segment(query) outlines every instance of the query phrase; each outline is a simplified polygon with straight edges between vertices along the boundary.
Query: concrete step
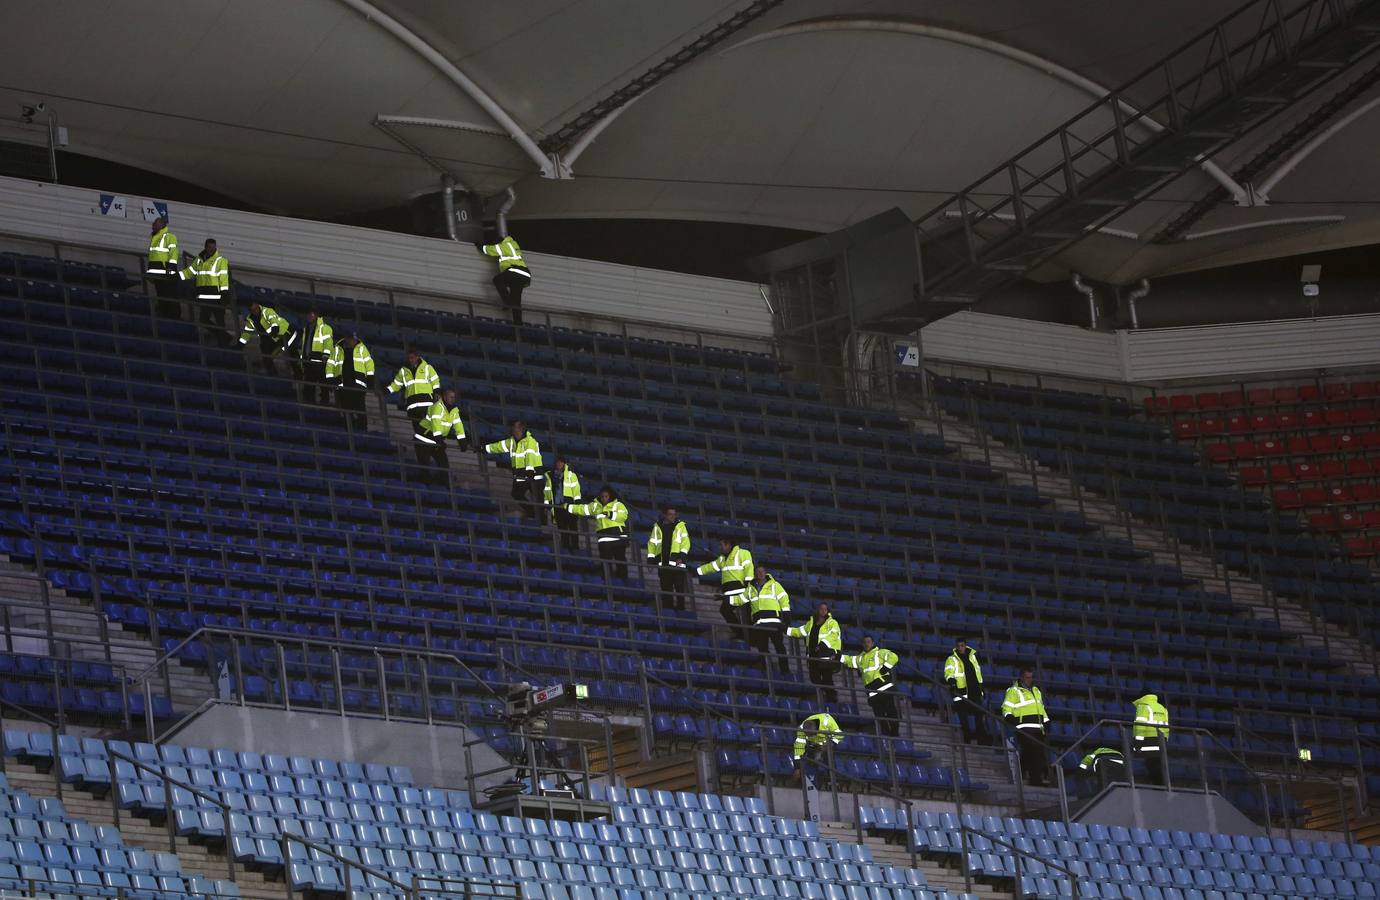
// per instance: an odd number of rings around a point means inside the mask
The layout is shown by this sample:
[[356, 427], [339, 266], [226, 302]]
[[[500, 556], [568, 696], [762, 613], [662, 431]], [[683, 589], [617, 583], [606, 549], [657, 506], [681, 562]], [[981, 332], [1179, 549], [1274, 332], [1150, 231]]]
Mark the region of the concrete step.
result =
[[[214, 879], [226, 879], [229, 873], [223, 847], [198, 845], [182, 837], [171, 840], [166, 826], [123, 812], [117, 825], [109, 798], [99, 798], [66, 785], [62, 792], [61, 801], [69, 816], [83, 820], [89, 824], [117, 827], [126, 846], [157, 852], [174, 852], [184, 873]], [[58, 793], [52, 773], [39, 773], [35, 768], [11, 760], [6, 762], [6, 774], [12, 787], [36, 797], [58, 798]], [[277, 900], [285, 894], [283, 884], [269, 881], [261, 874], [236, 865], [233, 878], [245, 900]]]
[[[915, 868], [922, 872], [931, 890], [948, 892], [961, 895], [967, 891], [976, 897], [1003, 900], [1012, 896], [1010, 892], [1003, 892], [992, 885], [975, 880], [966, 885], [962, 872], [937, 858], [930, 858], [917, 854], [915, 860]], [[865, 835], [863, 841], [878, 865], [892, 865], [911, 869], [911, 855], [901, 843], [889, 843], [885, 838], [875, 835]], [[853, 844], [857, 841], [856, 831], [851, 824], [820, 822], [820, 835]]]
[[[162, 655], [143, 635], [127, 631], [119, 624], [110, 622], [88, 602], [44, 583], [35, 572], [22, 564], [0, 556], [0, 606], [5, 606], [11, 633], [46, 643], [45, 654], [93, 662], [105, 662], [121, 667], [126, 677], [136, 678]], [[203, 673], [174, 661], [167, 666], [167, 679], [155, 682], [155, 693], [169, 694], [175, 711], [189, 712], [211, 695], [210, 679]], [[23, 606], [5, 605], [7, 599], [21, 602]], [[36, 607], [46, 603], [48, 612]]]

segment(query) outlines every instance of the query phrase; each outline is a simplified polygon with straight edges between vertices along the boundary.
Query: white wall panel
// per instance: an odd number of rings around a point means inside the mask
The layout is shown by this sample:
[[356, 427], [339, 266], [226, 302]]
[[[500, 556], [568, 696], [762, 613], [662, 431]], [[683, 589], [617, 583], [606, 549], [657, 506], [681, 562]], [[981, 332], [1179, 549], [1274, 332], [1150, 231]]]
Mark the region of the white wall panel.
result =
[[1127, 333], [1128, 359], [1127, 381], [1139, 382], [1242, 375], [1319, 369], [1380, 365], [1380, 314], [1320, 318], [1315, 320], [1298, 319], [1202, 327], [1154, 329]]
[[1095, 379], [1120, 380], [1123, 369], [1120, 345], [1115, 335], [1070, 326], [964, 311], [925, 326], [921, 333], [924, 358]]
[[[460, 298], [495, 298], [490, 281], [496, 270], [494, 262], [478, 254], [470, 245], [367, 229], [175, 203], [169, 209], [172, 228], [188, 251], [198, 250], [206, 236], [214, 236], [232, 265], [380, 286], [446, 294]], [[698, 329], [759, 339], [772, 337], [772, 320], [755, 284], [534, 253], [527, 254], [535, 280], [524, 296], [524, 307], [599, 318], [631, 319], [673, 328]], [[100, 215], [98, 191], [0, 178], [0, 231], [22, 236], [88, 244], [119, 251], [140, 252], [147, 247], [148, 227], [135, 207], [129, 219]]]

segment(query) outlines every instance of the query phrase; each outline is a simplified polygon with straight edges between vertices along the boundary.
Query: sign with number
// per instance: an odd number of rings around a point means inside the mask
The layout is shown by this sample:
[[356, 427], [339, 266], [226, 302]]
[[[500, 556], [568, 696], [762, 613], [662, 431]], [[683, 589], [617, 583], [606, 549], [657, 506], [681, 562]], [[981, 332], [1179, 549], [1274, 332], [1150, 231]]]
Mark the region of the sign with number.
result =
[[898, 366], [913, 367], [920, 367], [920, 349], [918, 345], [913, 344], [897, 343], [895, 345], [896, 361]]
[[143, 219], [150, 222], [160, 218], [170, 221], [168, 214], [168, 203], [149, 200], [143, 200], [142, 205]]
[[108, 194], [100, 194], [99, 200], [100, 204], [100, 210], [102, 215], [124, 218], [127, 216], [125, 198], [121, 196]]

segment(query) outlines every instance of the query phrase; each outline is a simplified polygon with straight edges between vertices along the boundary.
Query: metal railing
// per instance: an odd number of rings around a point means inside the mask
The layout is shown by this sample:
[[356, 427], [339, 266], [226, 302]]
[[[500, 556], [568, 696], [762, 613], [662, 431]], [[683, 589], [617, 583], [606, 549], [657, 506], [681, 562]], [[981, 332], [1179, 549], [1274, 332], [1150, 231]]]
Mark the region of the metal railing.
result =
[[[379, 716], [386, 720], [416, 721], [439, 725], [433, 700], [450, 698], [455, 704], [457, 725], [465, 723], [464, 701], [477, 693], [501, 700], [501, 695], [467, 664], [452, 654], [420, 648], [383, 648], [372, 644], [281, 635], [222, 628], [200, 628], [164, 652], [156, 661], [131, 679], [147, 694], [155, 678], [168, 679], [167, 666], [195, 641], [208, 650], [208, 700], [221, 699], [242, 705], [289, 710], [298, 709], [356, 717], [369, 715], [368, 711], [345, 708], [345, 691], [356, 689], [346, 676], [367, 674], [376, 680], [358, 690], [378, 692]], [[313, 705], [293, 701], [289, 687], [294, 670], [303, 675], [321, 667], [311, 662], [309, 648], [316, 648], [318, 655], [330, 658], [327, 669], [334, 705]], [[256, 644], [271, 650], [272, 660], [262, 671], [268, 698], [259, 702], [250, 698], [246, 689], [245, 652]], [[157, 736], [152, 718], [147, 719], [149, 743], [159, 743], [181, 728], [198, 711], [193, 711]], [[340, 660], [345, 653], [355, 653], [374, 662], [369, 669], [346, 669]], [[409, 715], [391, 700], [390, 692], [417, 700], [421, 715]], [[432, 665], [455, 668], [464, 674], [460, 679], [432, 672]], [[399, 678], [416, 685], [416, 692], [390, 689], [390, 682]], [[438, 693], [437, 685], [450, 687], [449, 696]], [[227, 648], [212, 661], [209, 655], [218, 648]], [[221, 674], [228, 679], [222, 686]], [[225, 663], [223, 674], [218, 664]]]
[[[359, 294], [356, 300], [394, 311], [393, 327], [399, 327], [395, 312], [413, 308], [445, 314], [492, 318], [493, 324], [507, 327], [508, 311], [498, 300], [478, 299], [416, 289], [400, 289], [388, 283], [301, 275], [297, 272], [260, 265], [244, 265], [231, 261], [232, 284], [238, 284], [241, 274], [259, 275], [267, 282], [261, 286], [276, 290], [301, 290], [314, 296], [329, 296], [341, 287]], [[670, 341], [670, 335], [682, 336], [686, 345], [775, 356], [775, 344], [772, 338], [683, 327], [664, 322], [624, 317], [601, 317], [585, 310], [567, 311], [524, 305], [524, 339], [536, 332], [537, 322], [549, 332], [559, 329], [594, 331], [629, 339], [643, 338]], [[134, 248], [63, 240], [37, 239], [30, 235], [0, 231], [0, 240], [21, 253], [26, 246], [62, 262], [94, 262], [107, 265], [118, 259], [126, 274], [145, 272], [147, 247]], [[184, 298], [179, 302], [189, 310], [202, 306], [224, 310], [224, 305], [202, 304]], [[135, 274], [134, 283], [144, 281], [142, 274]]]
[[[221, 812], [228, 881], [235, 879], [235, 860], [232, 846], [234, 834], [232, 822], [233, 809], [221, 799], [167, 774], [168, 764], [160, 760], [156, 768], [107, 746], [107, 758], [110, 781], [110, 796], [112, 821], [116, 828], [120, 827], [123, 803], [121, 792], [122, 781], [118, 769], [121, 762], [138, 772], [145, 772], [158, 778], [162, 781], [163, 810], [168, 840], [169, 852], [177, 854], [178, 827], [173, 789], [181, 790], [199, 801], [203, 801]], [[141, 800], [130, 805], [135, 808], [144, 808]]]
[[[1260, 793], [1262, 824], [1272, 831], [1276, 822], [1268, 785], [1279, 777], [1249, 762], [1235, 749], [1206, 729], [1180, 725], [1166, 726], [1167, 736], [1159, 742], [1158, 765], [1163, 777], [1163, 784], [1150, 786], [1157, 790], [1186, 792], [1206, 796], [1214, 792], [1214, 779], [1224, 796], [1229, 793], [1228, 776], [1239, 772]], [[1097, 722], [1056, 757], [1054, 764], [1059, 789], [1061, 814], [1065, 825], [1071, 821], [1069, 799], [1071, 791], [1065, 775], [1067, 761], [1101, 746], [1100, 736], [1105, 726], [1118, 729], [1121, 746], [1117, 749], [1122, 753], [1127, 784], [1133, 791], [1148, 786], [1136, 780], [1134, 761], [1148, 758], [1147, 752], [1133, 751], [1132, 733], [1136, 723], [1105, 717]], [[1175, 736], [1192, 735], [1196, 778], [1195, 784], [1175, 785], [1171, 762], [1176, 753], [1169, 747]], [[1290, 810], [1287, 802], [1278, 808], [1280, 821], [1287, 832], [1291, 829]], [[1284, 772], [1288, 760], [1278, 759], [1275, 772]]]

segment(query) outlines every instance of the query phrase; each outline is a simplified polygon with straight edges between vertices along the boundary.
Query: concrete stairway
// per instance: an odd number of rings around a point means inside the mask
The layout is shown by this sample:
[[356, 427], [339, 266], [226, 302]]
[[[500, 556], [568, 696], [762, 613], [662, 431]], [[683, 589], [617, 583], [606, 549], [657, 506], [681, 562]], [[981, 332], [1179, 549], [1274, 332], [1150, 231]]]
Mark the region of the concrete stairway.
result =
[[1295, 601], [1269, 593], [1261, 584], [1243, 575], [1227, 571], [1203, 551], [1183, 543], [1151, 523], [1132, 517], [1105, 498], [1083, 489], [1062, 474], [1038, 464], [1010, 446], [978, 432], [971, 426], [946, 412], [935, 416], [912, 418], [923, 432], [940, 435], [966, 459], [984, 463], [1001, 472], [1009, 483], [1035, 487], [1042, 495], [1052, 499], [1057, 510], [1078, 513], [1109, 537], [1129, 539], [1136, 548], [1147, 551], [1156, 563], [1176, 567], [1189, 577], [1200, 580], [1206, 590], [1229, 594], [1233, 601], [1249, 609], [1254, 617], [1274, 621], [1283, 629], [1297, 636], [1304, 645], [1324, 648], [1331, 658], [1347, 665], [1352, 672], [1361, 675], [1376, 675], [1376, 654], [1353, 635], [1315, 615]]
[[[184, 873], [214, 879], [227, 879], [227, 863], [223, 846], [206, 846], [178, 837], [172, 850], [178, 858]], [[167, 827], [122, 811], [118, 827], [125, 845], [154, 852], [171, 852]], [[64, 786], [61, 801], [70, 816], [81, 819], [92, 825], [115, 825], [109, 798], [99, 799], [72, 786]], [[6, 760], [6, 774], [12, 787], [38, 797], [58, 798], [53, 776], [12, 760]], [[285, 895], [284, 884], [268, 881], [261, 873], [250, 871], [236, 864], [234, 880], [245, 900], [277, 900]]]
[[[102, 612], [80, 598], [69, 596], [64, 590], [44, 584], [37, 574], [22, 564], [0, 557], [0, 610], [7, 618], [11, 640], [18, 646], [32, 647], [32, 651], [91, 662], [105, 662], [122, 667], [127, 677], [136, 677], [161, 656], [144, 635], [125, 631], [119, 624], [107, 621]], [[191, 711], [212, 695], [212, 685], [207, 674], [172, 660], [167, 667], [173, 708], [179, 715]], [[165, 693], [165, 685], [160, 676], [153, 682], [155, 694]], [[130, 685], [131, 692], [139, 690], [139, 685]]]
[[[931, 889], [961, 895], [965, 893], [964, 875], [958, 867], [936, 858], [930, 858], [917, 854], [915, 867], [923, 872]], [[882, 866], [894, 865], [903, 868], [911, 868], [911, 856], [902, 843], [891, 843], [879, 835], [864, 835], [863, 844], [869, 849], [875, 863]], [[857, 835], [853, 826], [845, 823], [820, 822], [820, 836], [850, 843], [857, 843]], [[1008, 900], [1013, 896], [1011, 890], [1003, 891], [988, 883], [973, 880], [968, 891], [971, 896], [985, 900]]]

